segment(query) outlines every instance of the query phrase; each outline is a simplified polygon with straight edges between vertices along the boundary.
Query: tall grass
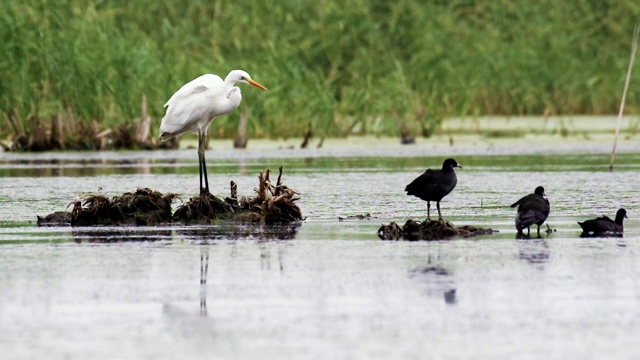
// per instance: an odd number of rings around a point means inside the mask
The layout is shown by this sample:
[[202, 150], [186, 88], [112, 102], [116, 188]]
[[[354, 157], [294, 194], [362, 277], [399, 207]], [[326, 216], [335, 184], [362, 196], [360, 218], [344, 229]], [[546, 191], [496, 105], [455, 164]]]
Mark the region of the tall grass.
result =
[[[243, 68], [271, 90], [266, 94], [245, 86], [242, 106], [249, 109], [248, 135], [262, 137], [299, 136], [311, 125], [317, 134], [343, 136], [351, 133], [394, 134], [402, 127], [416, 134], [422, 128], [432, 129], [442, 117], [491, 114], [615, 114], [627, 64], [629, 39], [635, 22], [640, 18], [640, 3], [635, 0], [604, 1], [592, 0], [558, 2], [549, 0], [441, 1], [332, 0], [266, 1], [243, 0], [189, 1], [185, 2], [161, 1], [3, 0], [0, 6], [0, 106], [6, 117], [15, 107], [22, 116], [32, 113], [44, 116], [72, 107], [81, 118], [99, 120], [112, 126], [139, 116], [140, 96], [147, 94], [150, 114], [159, 125], [164, 102], [184, 83], [208, 71], [224, 77], [230, 69]], [[219, 118], [209, 131], [216, 136], [233, 136], [240, 112]], [[628, 96], [628, 111], [637, 112], [640, 108], [640, 88], [631, 86]], [[640, 84], [640, 72], [633, 75], [631, 83]]]

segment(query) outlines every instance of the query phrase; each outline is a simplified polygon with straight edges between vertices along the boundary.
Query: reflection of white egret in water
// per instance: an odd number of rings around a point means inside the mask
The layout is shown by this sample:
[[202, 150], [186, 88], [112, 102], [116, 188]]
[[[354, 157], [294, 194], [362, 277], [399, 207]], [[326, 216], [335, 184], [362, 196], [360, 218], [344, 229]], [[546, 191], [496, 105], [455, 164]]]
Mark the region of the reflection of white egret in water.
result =
[[160, 139], [165, 142], [175, 136], [188, 132], [196, 133], [198, 137], [198, 146], [200, 181], [200, 194], [209, 193], [208, 183], [205, 159], [205, 150], [207, 133], [210, 125], [216, 117], [230, 113], [238, 107], [242, 99], [240, 88], [233, 86], [237, 83], [244, 83], [266, 91], [265, 87], [252, 79], [248, 73], [242, 70], [232, 70], [223, 81], [218, 75], [206, 74], [199, 77], [182, 86], [165, 104], [166, 112], [160, 126]]
[[271, 268], [271, 259], [270, 248], [263, 243], [261, 243], [260, 246], [260, 264], [261, 270], [270, 270]]
[[207, 316], [207, 284], [207, 280], [209, 257], [209, 250], [206, 246], [206, 253], [205, 250], [201, 250], [200, 283], [200, 316]]
[[[270, 242], [261, 242], [260, 251], [260, 260], [261, 270], [272, 270], [271, 261], [272, 260], [271, 253], [272, 250], [275, 245]], [[281, 274], [285, 273], [284, 272], [284, 263], [285, 249], [284, 244], [278, 244], [276, 249], [277, 253], [278, 268]]]

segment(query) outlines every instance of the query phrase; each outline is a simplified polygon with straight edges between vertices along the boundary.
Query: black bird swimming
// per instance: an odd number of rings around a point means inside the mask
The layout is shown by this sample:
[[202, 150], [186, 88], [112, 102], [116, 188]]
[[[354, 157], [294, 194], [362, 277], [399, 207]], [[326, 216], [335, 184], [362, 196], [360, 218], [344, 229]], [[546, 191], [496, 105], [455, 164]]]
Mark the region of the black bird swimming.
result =
[[616, 214], [615, 220], [611, 220], [609, 217], [605, 216], [599, 217], [595, 219], [587, 220], [583, 222], [577, 222], [583, 230], [583, 235], [590, 235], [617, 234], [621, 235], [623, 232], [623, 222], [624, 218], [627, 218], [626, 209], [620, 208]]
[[547, 218], [550, 212], [550, 205], [548, 200], [546, 197], [544, 189], [542, 186], [538, 186], [535, 190], [533, 194], [526, 195], [510, 206], [514, 207], [518, 206], [518, 212], [515, 220], [515, 224], [518, 234], [523, 234], [523, 229], [528, 228], [527, 236], [530, 236], [530, 226], [536, 224], [538, 227], [538, 237], [540, 237], [540, 227]]
[[427, 202], [427, 219], [430, 220], [430, 201], [436, 201], [439, 218], [439, 220], [443, 220], [440, 209], [440, 201], [455, 188], [457, 181], [457, 177], [454, 168], [456, 167], [463, 168], [456, 160], [449, 158], [444, 161], [441, 170], [436, 170], [428, 169], [404, 188], [408, 195], [413, 195]]

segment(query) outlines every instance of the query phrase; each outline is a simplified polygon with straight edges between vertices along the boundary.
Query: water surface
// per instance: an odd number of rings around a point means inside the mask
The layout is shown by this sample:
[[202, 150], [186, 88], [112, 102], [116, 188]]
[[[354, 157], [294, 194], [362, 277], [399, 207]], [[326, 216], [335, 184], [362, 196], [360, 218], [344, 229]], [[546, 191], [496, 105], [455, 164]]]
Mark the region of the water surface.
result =
[[[257, 172], [284, 165], [284, 183], [302, 192], [299, 204], [308, 219], [296, 227], [270, 228], [221, 224], [195, 227], [169, 226], [150, 228], [37, 228], [34, 216], [64, 209], [75, 197], [98, 192], [111, 196], [142, 187], [181, 194], [185, 201], [198, 187], [196, 150], [157, 152], [7, 154], [0, 156], [0, 326], [0, 349], [11, 358], [89, 359], [138, 358], [320, 359], [525, 358], [636, 358], [640, 353], [636, 335], [640, 330], [639, 186], [640, 150], [619, 153], [615, 173], [607, 172], [608, 158], [605, 148], [591, 147], [568, 151], [564, 145], [510, 153], [500, 147], [403, 147], [388, 144], [378, 149], [363, 147], [297, 150], [275, 149], [209, 151], [211, 192], [226, 196], [229, 179], [237, 181], [240, 195], [250, 195], [257, 182]], [[376, 232], [381, 223], [426, 217], [426, 203], [403, 194], [404, 186], [428, 167], [438, 167], [446, 156], [454, 156], [461, 164], [458, 187], [441, 203], [444, 217], [457, 224], [476, 224], [500, 230], [498, 234], [472, 239], [436, 242], [389, 242], [377, 240]], [[540, 239], [516, 240], [510, 204], [539, 185], [544, 185], [553, 208], [547, 223], [557, 231]], [[612, 216], [621, 205], [629, 211], [624, 238], [582, 239], [576, 221], [604, 214]], [[339, 221], [337, 217], [369, 213], [371, 220]]]

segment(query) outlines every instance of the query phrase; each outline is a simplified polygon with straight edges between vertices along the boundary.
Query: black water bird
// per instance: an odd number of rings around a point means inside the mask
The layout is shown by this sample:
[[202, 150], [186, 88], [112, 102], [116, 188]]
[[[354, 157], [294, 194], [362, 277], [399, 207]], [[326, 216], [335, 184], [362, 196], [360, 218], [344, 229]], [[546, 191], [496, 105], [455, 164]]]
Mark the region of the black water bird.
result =
[[550, 212], [550, 205], [548, 200], [546, 197], [544, 189], [542, 186], [538, 186], [535, 190], [533, 194], [526, 195], [510, 206], [513, 207], [517, 207], [517, 215], [515, 220], [515, 224], [518, 234], [523, 234], [523, 229], [527, 227], [527, 236], [530, 236], [530, 226], [535, 224], [538, 226], [537, 233], [540, 238], [540, 227], [547, 218]]
[[463, 168], [456, 160], [449, 158], [444, 161], [441, 170], [436, 170], [428, 169], [421, 175], [412, 181], [405, 189], [408, 195], [413, 195], [427, 202], [427, 219], [430, 220], [430, 201], [436, 201], [439, 219], [442, 220], [440, 208], [440, 201], [454, 189], [457, 183], [457, 177], [454, 168], [456, 167]]
[[578, 222], [583, 231], [583, 235], [587, 236], [592, 235], [620, 235], [623, 233], [623, 220], [627, 217], [625, 209], [621, 208], [616, 213], [615, 220], [611, 220], [608, 216], [604, 216], [582, 222]]

